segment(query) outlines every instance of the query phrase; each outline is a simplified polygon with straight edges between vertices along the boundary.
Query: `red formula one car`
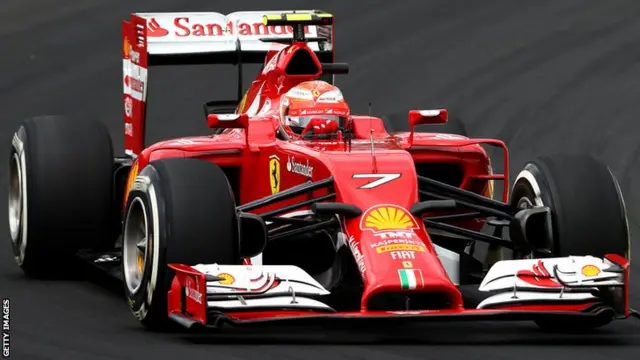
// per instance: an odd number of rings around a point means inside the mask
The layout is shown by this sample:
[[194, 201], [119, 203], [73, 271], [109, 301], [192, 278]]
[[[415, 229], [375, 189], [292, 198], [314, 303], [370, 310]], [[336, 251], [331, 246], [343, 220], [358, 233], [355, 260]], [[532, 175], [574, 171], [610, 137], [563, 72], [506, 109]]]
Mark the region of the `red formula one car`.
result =
[[[190, 328], [231, 325], [344, 321], [424, 321], [470, 319], [532, 320], [547, 328], [595, 327], [635, 314], [628, 305], [629, 235], [625, 206], [619, 186], [607, 166], [587, 156], [545, 156], [526, 164], [510, 188], [508, 177], [508, 152], [502, 140], [466, 138], [460, 123], [448, 123], [447, 110], [411, 110], [407, 114], [410, 132], [388, 133], [381, 118], [352, 114], [343, 94], [333, 81], [335, 75], [348, 73], [348, 65], [334, 62], [334, 17], [320, 11], [265, 12], [212, 13], [135, 13], [123, 26], [125, 157], [114, 158], [109, 132], [99, 123], [52, 116], [25, 120], [14, 136], [10, 164], [9, 212], [11, 237], [17, 262], [27, 275], [40, 277], [55, 274], [70, 255], [77, 255], [123, 279], [130, 309], [146, 327], [161, 328], [175, 322]], [[243, 64], [256, 63], [264, 65], [244, 96], [233, 101], [213, 101], [205, 104], [206, 119], [213, 135], [167, 140], [145, 147], [145, 135], [148, 71], [157, 65], [237, 63], [241, 96]], [[504, 157], [504, 174], [494, 174], [485, 145], [501, 147]], [[494, 199], [494, 181], [504, 182], [501, 201]], [[431, 126], [431, 132], [415, 132], [418, 125]]]

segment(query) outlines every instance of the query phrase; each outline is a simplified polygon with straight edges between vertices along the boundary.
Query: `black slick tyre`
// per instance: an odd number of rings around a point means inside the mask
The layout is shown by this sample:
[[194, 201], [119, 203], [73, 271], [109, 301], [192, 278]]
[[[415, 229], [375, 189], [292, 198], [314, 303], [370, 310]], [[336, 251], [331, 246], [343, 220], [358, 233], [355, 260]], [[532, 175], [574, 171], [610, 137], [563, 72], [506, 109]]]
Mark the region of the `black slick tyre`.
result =
[[167, 315], [167, 296], [174, 273], [167, 265], [171, 263], [180, 263], [188, 265], [207, 264], [240, 264], [237, 215], [233, 193], [224, 172], [216, 165], [202, 160], [178, 158], [153, 161], [144, 168], [136, 178], [128, 196], [123, 229], [123, 246], [122, 267], [127, 301], [134, 316], [146, 327], [153, 330], [165, 330], [173, 328], [169, 323]]
[[109, 133], [103, 124], [85, 119], [77, 120], [59, 116], [44, 116], [24, 120], [13, 137], [9, 159], [9, 192], [8, 196], [10, 237], [16, 261], [26, 275], [33, 277], [49, 277], [64, 273], [70, 263], [69, 259], [80, 249], [98, 249], [111, 246], [115, 240], [112, 194], [113, 149]]
[[[548, 206], [551, 210], [553, 237], [552, 243], [532, 243], [534, 248], [547, 249], [547, 256], [559, 257], [589, 255], [601, 258], [610, 253], [617, 254], [628, 258], [630, 253], [630, 240], [627, 216], [622, 193], [615, 177], [607, 166], [593, 158], [585, 155], [562, 155], [556, 156], [541, 157], [526, 164], [515, 180], [510, 201], [512, 206], [522, 208], [534, 206]], [[575, 331], [602, 326], [612, 320], [609, 318], [577, 323], [559, 323], [537, 322], [540, 328], [561, 331]], [[546, 257], [541, 252], [532, 257]]]
[[511, 196], [511, 204], [516, 207], [531, 206], [547, 206], [552, 210], [553, 244], [533, 244], [537, 247], [546, 247], [554, 256], [589, 255], [600, 257], [610, 253], [628, 256], [630, 241], [626, 210], [623, 197], [617, 181], [607, 166], [589, 156], [565, 155], [564, 156], [542, 157], [526, 164], [515, 180]]

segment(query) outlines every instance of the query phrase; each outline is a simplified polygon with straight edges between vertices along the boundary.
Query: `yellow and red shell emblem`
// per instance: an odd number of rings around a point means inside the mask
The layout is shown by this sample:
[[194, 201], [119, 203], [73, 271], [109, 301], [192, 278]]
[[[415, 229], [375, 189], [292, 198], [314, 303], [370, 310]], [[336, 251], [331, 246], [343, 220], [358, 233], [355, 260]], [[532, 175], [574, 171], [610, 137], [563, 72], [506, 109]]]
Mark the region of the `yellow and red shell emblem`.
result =
[[235, 282], [235, 278], [230, 274], [226, 273], [222, 273], [217, 275], [218, 278], [223, 278], [223, 280], [219, 280], [218, 282], [219, 284], [228, 285], [232, 284]]
[[586, 265], [582, 267], [581, 272], [583, 276], [587, 277], [591, 277], [599, 275], [601, 271], [597, 266], [593, 265]]
[[419, 227], [412, 215], [410, 215], [408, 211], [401, 207], [396, 205], [378, 205], [368, 209], [362, 218], [360, 226], [362, 230], [370, 230], [374, 232], [391, 231], [403, 231], [418, 229]]

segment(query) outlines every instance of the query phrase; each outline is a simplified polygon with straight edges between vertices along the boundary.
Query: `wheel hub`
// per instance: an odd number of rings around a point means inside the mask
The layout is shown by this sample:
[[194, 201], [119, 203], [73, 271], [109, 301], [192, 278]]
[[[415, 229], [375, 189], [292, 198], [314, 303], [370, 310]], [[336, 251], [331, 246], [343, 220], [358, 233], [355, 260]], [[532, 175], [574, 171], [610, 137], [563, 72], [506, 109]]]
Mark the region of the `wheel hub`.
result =
[[147, 210], [143, 202], [140, 198], [135, 198], [132, 202], [125, 223], [123, 238], [123, 262], [125, 283], [131, 293], [135, 293], [141, 285], [148, 257], [147, 251], [149, 242], [148, 240], [149, 232], [147, 216]]
[[517, 203], [517, 208], [521, 210], [533, 208], [534, 206], [532, 202], [529, 198], [523, 197], [519, 199]]

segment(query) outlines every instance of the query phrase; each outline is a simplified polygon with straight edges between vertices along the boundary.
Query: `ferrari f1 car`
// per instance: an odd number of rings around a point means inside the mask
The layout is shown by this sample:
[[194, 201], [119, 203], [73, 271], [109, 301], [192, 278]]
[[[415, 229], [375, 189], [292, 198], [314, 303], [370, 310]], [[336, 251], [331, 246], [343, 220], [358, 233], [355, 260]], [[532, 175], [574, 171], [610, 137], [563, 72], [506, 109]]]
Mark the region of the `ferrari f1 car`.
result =
[[[122, 23], [125, 157], [114, 157], [109, 133], [102, 124], [86, 119], [77, 122], [57, 115], [25, 120], [13, 137], [10, 160], [9, 224], [16, 261], [28, 276], [45, 277], [61, 270], [65, 258], [78, 256], [122, 279], [130, 309], [142, 324], [155, 329], [177, 323], [190, 328], [236, 325], [344, 321], [531, 320], [548, 329], [596, 327], [635, 314], [629, 307], [629, 233], [623, 195], [609, 167], [585, 155], [541, 157], [526, 164], [510, 187], [507, 148], [501, 140], [467, 138], [460, 123], [449, 118], [446, 109], [407, 111], [408, 132], [388, 133], [381, 117], [349, 114], [343, 107], [345, 98], [333, 84], [335, 75], [348, 73], [348, 64], [335, 63], [333, 15], [316, 10], [291, 12], [183, 13], [138, 13]], [[211, 134], [145, 144], [148, 71], [155, 66], [218, 63], [238, 65], [238, 99], [209, 101], [203, 106]], [[302, 101], [336, 116], [337, 125], [331, 134], [294, 131], [292, 106]], [[263, 64], [262, 69], [242, 97], [243, 64]], [[502, 148], [504, 174], [495, 174], [486, 146]], [[494, 194], [494, 181], [503, 183], [501, 195]], [[431, 128], [417, 133], [416, 126]], [[306, 110], [297, 110], [298, 121]]]

